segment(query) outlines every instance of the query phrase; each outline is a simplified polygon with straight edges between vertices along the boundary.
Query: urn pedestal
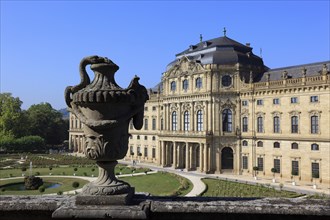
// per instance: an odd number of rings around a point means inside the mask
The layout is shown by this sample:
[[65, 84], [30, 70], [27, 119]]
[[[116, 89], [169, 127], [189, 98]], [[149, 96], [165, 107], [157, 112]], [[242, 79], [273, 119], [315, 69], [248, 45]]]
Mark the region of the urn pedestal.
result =
[[[134, 189], [127, 183], [116, 178], [114, 171], [118, 159], [124, 158], [128, 149], [128, 138], [129, 140], [128, 127], [132, 119], [135, 129], [141, 129], [143, 125], [144, 104], [148, 100], [148, 96], [146, 88], [138, 83], [139, 79], [136, 75], [126, 90], [118, 86], [114, 79], [114, 74], [120, 68], [110, 60], [106, 58], [96, 56], [84, 57], [80, 64], [80, 73], [81, 81], [79, 85], [67, 87], [65, 91], [65, 99], [69, 109], [84, 125], [83, 129], [85, 137], [84, 150], [85, 156], [96, 161], [99, 168], [99, 175], [96, 180], [84, 186], [82, 190], [82, 195], [85, 199], [77, 199], [82, 203], [90, 202], [101, 203], [105, 202], [109, 203], [116, 201], [121, 204], [134, 194]], [[95, 76], [91, 83], [85, 68], [91, 64], [91, 68]], [[102, 196], [97, 199], [92, 196]]]

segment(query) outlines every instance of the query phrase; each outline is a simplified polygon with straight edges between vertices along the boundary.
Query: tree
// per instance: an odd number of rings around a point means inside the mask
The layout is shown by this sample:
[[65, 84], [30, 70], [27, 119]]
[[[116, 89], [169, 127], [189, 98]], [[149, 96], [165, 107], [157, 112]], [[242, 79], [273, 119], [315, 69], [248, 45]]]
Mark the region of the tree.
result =
[[26, 118], [24, 112], [22, 112], [21, 108], [22, 102], [18, 97], [16, 98], [12, 97], [11, 93], [0, 93], [0, 137], [8, 136], [15, 137], [20, 137], [25, 135], [27, 130], [25, 124], [26, 126]]
[[27, 114], [29, 123], [29, 129], [32, 135], [37, 135], [45, 139], [46, 144], [55, 145], [62, 144], [65, 139], [67, 139], [67, 135], [68, 125], [62, 118], [61, 113], [54, 109], [52, 107], [49, 103], [40, 103], [42, 104], [33, 105], [27, 110]]

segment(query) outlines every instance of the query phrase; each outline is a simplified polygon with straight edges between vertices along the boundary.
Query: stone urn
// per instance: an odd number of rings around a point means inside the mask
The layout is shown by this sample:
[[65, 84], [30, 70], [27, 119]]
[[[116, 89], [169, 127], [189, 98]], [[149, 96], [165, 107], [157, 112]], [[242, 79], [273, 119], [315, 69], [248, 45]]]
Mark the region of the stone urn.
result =
[[[124, 158], [127, 152], [129, 136], [128, 129], [130, 121], [133, 120], [134, 129], [141, 129], [143, 125], [144, 105], [149, 98], [145, 87], [139, 84], [139, 78], [135, 76], [128, 87], [129, 88], [123, 89], [117, 85], [114, 78], [114, 74], [120, 68], [114, 63], [105, 57], [94, 56], [90, 56], [82, 59], [80, 63], [80, 75], [81, 81], [79, 85], [67, 87], [65, 91], [65, 98], [68, 109], [71, 112], [84, 124], [83, 129], [85, 138], [84, 147], [85, 157], [95, 160], [99, 168], [99, 175], [96, 180], [84, 186], [82, 190], [82, 195], [98, 196], [121, 195], [131, 193], [132, 189], [128, 183], [118, 180], [115, 176], [114, 170], [118, 159]], [[88, 64], [95, 75], [92, 83], [85, 69]]]

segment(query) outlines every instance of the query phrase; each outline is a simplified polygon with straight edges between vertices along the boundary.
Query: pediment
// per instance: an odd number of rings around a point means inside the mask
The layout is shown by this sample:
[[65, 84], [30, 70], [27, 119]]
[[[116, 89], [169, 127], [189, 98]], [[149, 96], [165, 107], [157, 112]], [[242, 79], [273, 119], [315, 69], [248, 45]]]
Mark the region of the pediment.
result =
[[184, 75], [188, 75], [201, 70], [205, 70], [204, 69], [203, 65], [192, 60], [185, 56], [183, 56], [179, 61], [179, 62], [172, 67], [165, 73], [165, 77], [174, 77]]

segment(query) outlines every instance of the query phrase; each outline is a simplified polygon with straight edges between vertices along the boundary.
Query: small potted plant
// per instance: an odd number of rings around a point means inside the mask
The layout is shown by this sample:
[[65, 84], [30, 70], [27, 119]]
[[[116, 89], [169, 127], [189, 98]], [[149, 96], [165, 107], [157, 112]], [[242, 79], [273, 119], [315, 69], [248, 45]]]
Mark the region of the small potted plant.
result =
[[316, 180], [317, 179], [319, 178], [319, 173], [317, 172], [318, 173], [314, 173], [312, 174], [313, 182], [313, 189], [317, 189]]
[[276, 183], [275, 174], [277, 171], [277, 169], [275, 168], [271, 168], [271, 172], [273, 173], [273, 177], [272, 182], [275, 183]]
[[291, 174], [292, 174], [291, 178], [293, 179], [292, 184], [294, 187], [296, 185], [295, 178], [293, 177], [298, 175], [298, 171], [292, 170]]
[[257, 175], [259, 168], [256, 166], [253, 167], [254, 175], [254, 179], [257, 180]]

